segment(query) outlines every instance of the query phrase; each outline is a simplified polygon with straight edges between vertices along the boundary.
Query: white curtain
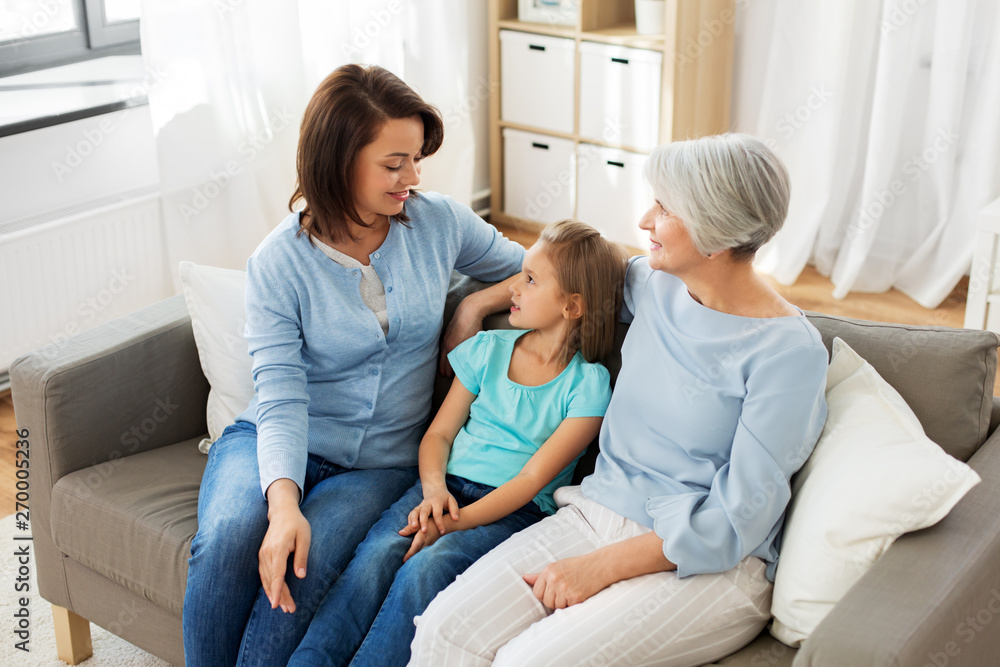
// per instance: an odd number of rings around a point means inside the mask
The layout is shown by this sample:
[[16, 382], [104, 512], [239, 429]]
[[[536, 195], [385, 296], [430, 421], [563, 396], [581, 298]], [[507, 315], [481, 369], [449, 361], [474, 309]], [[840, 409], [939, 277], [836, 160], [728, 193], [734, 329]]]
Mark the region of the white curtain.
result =
[[843, 298], [850, 291], [882, 292], [895, 287], [926, 307], [935, 308], [969, 269], [975, 238], [976, 213], [1000, 194], [1000, 3], [994, 0], [738, 0], [733, 122], [738, 129], [764, 137], [788, 165], [792, 181], [792, 197], [786, 227], [759, 253], [757, 267], [785, 284], [792, 284], [809, 261], [833, 281], [835, 298]]
[[161, 178], [165, 253], [177, 288], [177, 264], [180, 260], [239, 269], [263, 237], [288, 213], [287, 205], [295, 183], [295, 155], [302, 112], [315, 88], [335, 67], [348, 62], [379, 64], [394, 72], [443, 112], [446, 121], [445, 142], [440, 152], [425, 162], [421, 188], [444, 192], [467, 204], [471, 203], [476, 144], [469, 116], [455, 111], [468, 108], [468, 82], [480, 74], [468, 72], [470, 40], [478, 38], [471, 26], [486, 14], [471, 11], [463, 0], [216, 0], [143, 0], [140, 27], [144, 61], [159, 82], [149, 93]]

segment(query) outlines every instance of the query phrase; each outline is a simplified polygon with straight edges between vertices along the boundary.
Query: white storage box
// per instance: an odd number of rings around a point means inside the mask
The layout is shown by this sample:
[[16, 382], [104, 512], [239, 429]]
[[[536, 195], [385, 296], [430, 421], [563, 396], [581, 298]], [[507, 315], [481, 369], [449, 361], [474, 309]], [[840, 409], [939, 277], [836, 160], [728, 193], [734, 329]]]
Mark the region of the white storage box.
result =
[[505, 128], [503, 132], [504, 144], [504, 213], [543, 223], [555, 222], [573, 216], [575, 187], [574, 142], [570, 140]]
[[643, 150], [650, 150], [658, 144], [659, 130], [662, 54], [652, 51], [583, 41], [580, 46], [580, 137]]
[[593, 226], [609, 239], [639, 249], [648, 248], [649, 234], [637, 227], [642, 216], [654, 203], [651, 189], [642, 176], [647, 155], [587, 144], [579, 144], [577, 148], [577, 219]]
[[574, 40], [501, 29], [501, 118], [505, 121], [568, 134], [573, 134], [574, 71], [575, 49]]

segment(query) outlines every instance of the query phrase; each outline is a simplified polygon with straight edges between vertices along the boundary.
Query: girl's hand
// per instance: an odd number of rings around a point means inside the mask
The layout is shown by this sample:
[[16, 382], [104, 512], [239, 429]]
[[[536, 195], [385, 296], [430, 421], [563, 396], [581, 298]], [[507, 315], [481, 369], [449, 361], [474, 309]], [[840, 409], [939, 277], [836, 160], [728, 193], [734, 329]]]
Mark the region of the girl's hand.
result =
[[[426, 532], [416, 532], [410, 547], [404, 556], [403, 564], [411, 557], [420, 551], [422, 548], [427, 547], [434, 543], [440, 536], [436, 529], [436, 525], [432, 523]], [[404, 530], [410, 529], [412, 526], [408, 526], [399, 532], [402, 536]]]
[[534, 595], [546, 607], [552, 609], [561, 609], [583, 602], [607, 587], [611, 583], [604, 578], [604, 570], [592, 553], [584, 556], [568, 558], [551, 563], [539, 573], [531, 573], [523, 575], [523, 580], [533, 588]]
[[[409, 535], [418, 529], [423, 533], [427, 533], [428, 525], [428, 518], [432, 518], [440, 534], [446, 534], [444, 515], [449, 514], [452, 520], [457, 522], [459, 518], [459, 507], [456, 499], [448, 492], [446, 487], [425, 487], [423, 501], [408, 514], [408, 526], [402, 530], [410, 529]], [[401, 530], [400, 534], [404, 534]]]
[[289, 482], [294, 488], [294, 483], [289, 480], [279, 480], [273, 483], [268, 493], [270, 504], [268, 515], [269, 525], [258, 554], [259, 564], [259, 572], [263, 588], [271, 604], [272, 609], [280, 607], [287, 613], [293, 613], [296, 607], [285, 579], [286, 570], [289, 554], [294, 552], [293, 569], [299, 579], [306, 577], [306, 567], [311, 535], [311, 527], [301, 512], [297, 504], [298, 490], [295, 486], [295, 502], [280, 502], [271, 491], [281, 482]]

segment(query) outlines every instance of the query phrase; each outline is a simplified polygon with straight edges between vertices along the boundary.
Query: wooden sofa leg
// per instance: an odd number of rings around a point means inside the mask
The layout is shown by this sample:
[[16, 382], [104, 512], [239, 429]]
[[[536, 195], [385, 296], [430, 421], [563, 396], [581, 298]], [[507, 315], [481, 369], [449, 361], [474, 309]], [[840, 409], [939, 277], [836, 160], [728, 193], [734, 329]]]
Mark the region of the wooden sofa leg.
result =
[[58, 658], [71, 665], [75, 665], [91, 657], [93, 651], [89, 621], [65, 608], [52, 604]]

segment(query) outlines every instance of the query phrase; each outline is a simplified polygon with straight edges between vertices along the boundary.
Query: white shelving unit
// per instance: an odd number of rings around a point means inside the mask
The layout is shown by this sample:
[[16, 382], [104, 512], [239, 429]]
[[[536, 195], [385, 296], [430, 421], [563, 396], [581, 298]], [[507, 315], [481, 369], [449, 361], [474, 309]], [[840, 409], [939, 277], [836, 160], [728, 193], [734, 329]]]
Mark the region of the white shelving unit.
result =
[[655, 144], [729, 131], [733, 56], [734, 0], [667, 0], [662, 35], [639, 35], [635, 29], [634, 0], [580, 0], [580, 14], [575, 26], [518, 21], [517, 0], [490, 0], [489, 15], [490, 115], [492, 221], [536, 232], [543, 224], [565, 217], [576, 217], [596, 226], [610, 238], [635, 248], [644, 245], [636, 226], [640, 215], [651, 203], [643, 188], [641, 170], [644, 157]]

